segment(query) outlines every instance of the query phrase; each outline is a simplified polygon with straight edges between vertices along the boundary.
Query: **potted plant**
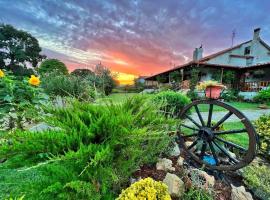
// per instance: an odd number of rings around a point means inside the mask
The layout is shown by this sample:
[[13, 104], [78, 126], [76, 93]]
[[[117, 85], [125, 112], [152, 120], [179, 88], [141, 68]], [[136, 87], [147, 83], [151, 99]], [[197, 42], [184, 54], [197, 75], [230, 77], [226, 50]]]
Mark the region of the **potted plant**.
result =
[[212, 99], [216, 99], [220, 98], [221, 94], [223, 90], [224, 89], [227, 87], [220, 83], [219, 83], [216, 81], [209, 80], [209, 81], [200, 82], [197, 86], [197, 90], [204, 90], [205, 92], [206, 97]]

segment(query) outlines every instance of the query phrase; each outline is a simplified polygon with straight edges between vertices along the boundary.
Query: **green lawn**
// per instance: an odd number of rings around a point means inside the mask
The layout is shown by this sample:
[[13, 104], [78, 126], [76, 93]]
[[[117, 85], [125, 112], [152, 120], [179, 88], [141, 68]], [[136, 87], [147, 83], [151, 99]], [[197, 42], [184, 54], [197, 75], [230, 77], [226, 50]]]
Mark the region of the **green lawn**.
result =
[[[255, 110], [260, 108], [258, 108], [259, 104], [258, 103], [242, 102], [227, 102], [227, 103], [236, 108], [240, 110]], [[201, 112], [207, 112], [209, 109], [209, 105], [207, 104], [202, 104], [198, 106]], [[227, 111], [223, 108], [218, 106], [214, 106], [214, 111]], [[195, 110], [196, 109], [192, 110], [195, 111]]]
[[141, 95], [138, 93], [114, 93], [110, 95], [96, 100], [96, 103], [112, 102], [113, 103], [121, 103], [125, 101], [125, 100], [134, 96], [135, 95]]
[[[248, 147], [249, 141], [248, 136], [246, 132], [243, 133], [231, 134], [222, 135], [221, 137], [225, 139], [241, 146], [247, 149], [248, 149]], [[244, 128], [244, 125], [240, 122], [228, 122], [223, 124], [223, 128], [226, 130], [240, 129]], [[193, 133], [193, 131], [187, 128], [182, 128], [183, 131], [185, 135], [189, 135]]]
[[[130, 93], [114, 93], [110, 95], [96, 100], [97, 103], [107, 102], [120, 103], [121, 103], [127, 99], [132, 97], [136, 95], [146, 95], [148, 94]], [[226, 102], [229, 104], [235, 107], [240, 110], [255, 110], [260, 108], [258, 108], [259, 104], [258, 103], [240, 102]], [[209, 105], [207, 104], [202, 104], [198, 106], [201, 112], [207, 112], [209, 109]], [[214, 111], [225, 111], [225, 109], [221, 107], [218, 106], [214, 106]], [[195, 111], [195, 109], [191, 110], [194, 111]]]

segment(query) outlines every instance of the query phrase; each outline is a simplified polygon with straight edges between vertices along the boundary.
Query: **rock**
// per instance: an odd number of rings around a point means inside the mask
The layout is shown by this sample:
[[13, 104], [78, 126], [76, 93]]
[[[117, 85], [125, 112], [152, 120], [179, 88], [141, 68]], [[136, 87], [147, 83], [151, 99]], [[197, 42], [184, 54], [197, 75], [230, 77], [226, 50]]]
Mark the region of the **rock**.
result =
[[[187, 148], [191, 145], [192, 145], [192, 143], [194, 142], [189, 141], [185, 142], [185, 144]], [[193, 146], [191, 150], [194, 150], [192, 151], [196, 150], [196, 144], [194, 147]]]
[[197, 173], [197, 175], [205, 180], [205, 184], [204, 182], [203, 186], [206, 190], [207, 189], [210, 187], [213, 188], [215, 184], [215, 180], [214, 176], [209, 175], [209, 174], [204, 171], [198, 169], [194, 169], [190, 172], [193, 173], [195, 173], [195, 177]]
[[184, 182], [176, 175], [175, 174], [167, 173], [164, 180], [163, 179], [163, 183], [165, 183], [168, 187], [169, 194], [173, 197], [177, 197], [178, 198], [182, 196], [184, 194], [185, 188]]
[[233, 200], [253, 200], [253, 199], [252, 195], [248, 192], [246, 191], [244, 186], [236, 187], [232, 185], [230, 186], [232, 187], [231, 198]]
[[51, 130], [55, 130], [58, 131], [62, 129], [58, 127], [53, 127], [44, 122], [42, 122], [40, 123], [35, 125], [28, 129], [30, 132], [39, 132]]
[[183, 166], [184, 160], [184, 158], [180, 156], [177, 161], [177, 165], [179, 166]]
[[180, 150], [179, 146], [175, 141], [174, 143], [174, 147], [170, 153], [170, 156], [179, 156], [180, 154]]
[[138, 179], [131, 177], [130, 176], [129, 182], [130, 180], [130, 185], [131, 185], [141, 179], [141, 177], [138, 178]]
[[167, 172], [168, 171], [175, 171], [175, 169], [176, 168], [172, 167], [172, 161], [168, 159], [164, 158], [161, 159], [160, 158], [156, 164], [156, 169], [158, 170], [162, 170]]

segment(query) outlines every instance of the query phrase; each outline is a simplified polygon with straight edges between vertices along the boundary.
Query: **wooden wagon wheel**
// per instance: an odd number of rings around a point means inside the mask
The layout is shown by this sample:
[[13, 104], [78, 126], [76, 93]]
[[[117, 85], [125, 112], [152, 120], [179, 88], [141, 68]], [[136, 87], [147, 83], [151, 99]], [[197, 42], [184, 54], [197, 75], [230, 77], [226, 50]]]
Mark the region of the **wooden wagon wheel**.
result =
[[[257, 134], [252, 124], [243, 113], [228, 104], [221, 102], [221, 101], [209, 99], [210, 100], [199, 100], [195, 101], [183, 108], [180, 114], [182, 121], [178, 135], [178, 139], [184, 148], [194, 160], [210, 169], [225, 171], [240, 169], [250, 163], [254, 158], [256, 154], [257, 144]], [[219, 119], [213, 114], [213, 110], [218, 108], [227, 111], [225, 115]], [[238, 127], [230, 128], [231, 127], [225, 129], [224, 127], [229, 118], [235, 121], [238, 121]], [[203, 114], [200, 110], [200, 106], [208, 107], [208, 112]], [[191, 116], [190, 114], [193, 109], [193, 113]]]

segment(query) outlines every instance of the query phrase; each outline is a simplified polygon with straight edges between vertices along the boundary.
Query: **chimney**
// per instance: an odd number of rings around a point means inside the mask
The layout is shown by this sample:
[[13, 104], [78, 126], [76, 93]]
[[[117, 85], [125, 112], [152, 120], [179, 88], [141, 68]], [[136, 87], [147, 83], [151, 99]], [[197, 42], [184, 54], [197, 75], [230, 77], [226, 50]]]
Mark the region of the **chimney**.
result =
[[258, 28], [255, 28], [257, 29], [254, 29], [253, 39], [254, 41], [259, 39], [260, 35], [260, 30], [262, 29]]
[[197, 61], [201, 59], [203, 56], [203, 51], [202, 44], [199, 48], [195, 48], [195, 50], [193, 52], [193, 61]]

